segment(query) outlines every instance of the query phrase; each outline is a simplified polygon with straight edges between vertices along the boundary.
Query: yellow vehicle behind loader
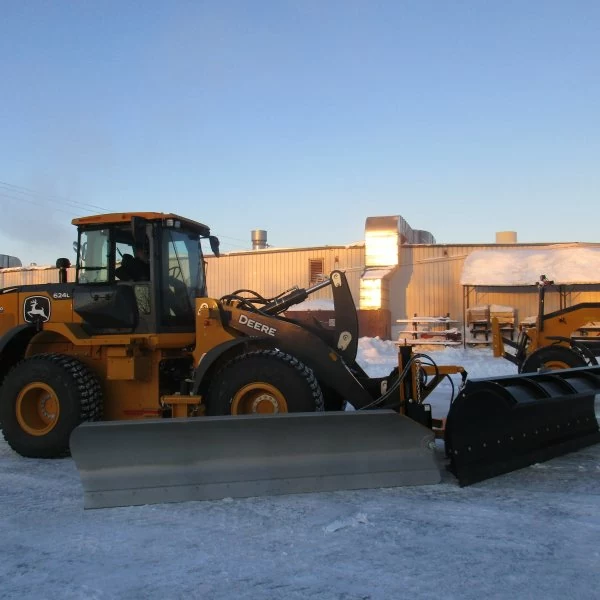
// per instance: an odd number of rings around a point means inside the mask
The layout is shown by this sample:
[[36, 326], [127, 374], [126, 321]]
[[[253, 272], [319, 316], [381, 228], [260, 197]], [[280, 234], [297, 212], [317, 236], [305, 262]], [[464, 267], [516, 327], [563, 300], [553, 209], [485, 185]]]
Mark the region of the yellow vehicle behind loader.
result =
[[[216, 300], [207, 294], [202, 244], [206, 239], [217, 256], [219, 244], [206, 225], [169, 213], [119, 213], [74, 219], [78, 233], [75, 281], [67, 281], [68, 259], [58, 259], [60, 283], [0, 289], [0, 425], [8, 445], [25, 457], [50, 458], [72, 454], [82, 478], [85, 508], [223, 497], [438, 483], [441, 469], [435, 450], [435, 436], [444, 440], [449, 467], [463, 486], [600, 440], [594, 409], [594, 395], [600, 388], [600, 368], [569, 369], [558, 375], [543, 374], [470, 381], [461, 366], [438, 366], [426, 356], [412, 354], [411, 346], [400, 347], [398, 368], [385, 377], [370, 378], [356, 361], [359, 328], [356, 311], [344, 272], [335, 270], [325, 281], [307, 289], [295, 287], [269, 299], [252, 290], [238, 290]], [[285, 311], [322, 287], [330, 287], [335, 307], [335, 328], [331, 330], [286, 318]], [[444, 423], [434, 421], [425, 399], [443, 378], [460, 372], [463, 381]], [[355, 411], [344, 410], [349, 401]]]
[[[503, 337], [497, 320], [492, 320], [492, 340], [494, 357], [502, 357], [516, 364], [520, 373], [535, 372], [542, 369], [547, 370], [564, 369], [597, 365], [600, 354], [600, 337], [577, 335], [587, 323], [600, 321], [600, 303], [596, 302], [579, 303], [550, 312], [545, 312], [545, 295], [547, 290], [557, 286], [543, 276], [540, 281], [539, 288], [538, 314], [533, 325], [521, 331], [516, 341]], [[512, 348], [506, 352], [505, 347]]]

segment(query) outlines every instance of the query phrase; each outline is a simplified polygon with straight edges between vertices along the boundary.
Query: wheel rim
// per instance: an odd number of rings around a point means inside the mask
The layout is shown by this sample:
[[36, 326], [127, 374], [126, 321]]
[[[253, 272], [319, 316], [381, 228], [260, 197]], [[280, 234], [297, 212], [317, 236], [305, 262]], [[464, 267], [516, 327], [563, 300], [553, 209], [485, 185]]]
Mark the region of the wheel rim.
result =
[[566, 362], [556, 359], [551, 360], [543, 362], [543, 367], [550, 370], [554, 370], [567, 369], [572, 368], [571, 365]]
[[231, 415], [252, 414], [266, 414], [283, 413], [288, 412], [287, 403], [284, 396], [279, 389], [270, 384], [261, 382], [255, 382], [242, 387], [234, 396], [231, 405]]
[[41, 382], [33, 382], [22, 389], [17, 398], [16, 407], [16, 415], [18, 423], [24, 431], [31, 435], [38, 436], [42, 436], [46, 434], [54, 428], [58, 421], [60, 410], [60, 406], [58, 398], [56, 394], [52, 388], [46, 384]]

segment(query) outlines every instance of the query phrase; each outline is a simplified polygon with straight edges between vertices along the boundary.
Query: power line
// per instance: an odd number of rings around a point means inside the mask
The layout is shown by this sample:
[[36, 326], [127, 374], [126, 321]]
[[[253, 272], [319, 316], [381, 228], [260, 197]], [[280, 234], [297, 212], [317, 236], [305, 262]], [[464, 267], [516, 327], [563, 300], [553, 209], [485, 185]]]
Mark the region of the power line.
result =
[[[225, 242], [220, 244], [222, 250], [224, 245], [225, 248], [229, 248], [230, 247], [234, 249], [249, 250], [248, 246], [242, 246], [237, 244], [233, 244], [229, 242]], [[218, 235], [219, 239], [221, 239]]]
[[239, 238], [236, 238], [219, 234], [218, 236], [221, 240], [221, 238], [234, 240], [237, 241], [244, 243], [246, 243], [246, 240], [243, 240]]
[[[227, 238], [227, 236], [222, 236], [218, 234], [215, 234], [219, 239], [221, 243], [221, 246], [223, 246], [241, 249], [249, 249], [249, 244], [247, 243], [244, 244], [242, 240], [238, 240], [235, 238]], [[232, 239], [243, 243], [241, 244], [234, 243], [226, 240], [230, 240]]]
[[[0, 181], [0, 187], [11, 193], [16, 193], [25, 196], [33, 196], [53, 203], [57, 203], [82, 209], [105, 212], [110, 212], [108, 209], [89, 203], [74, 200], [61, 196], [43, 193], [36, 190], [2, 181]], [[23, 200], [27, 200], [27, 198], [22, 198]]]
[[[17, 202], [27, 202], [27, 203], [42, 207], [46, 207], [48, 205], [43, 203], [37, 202], [29, 198], [22, 198], [8, 195], [0, 191], [0, 197], [6, 198], [10, 200]], [[52, 210], [56, 211], [61, 212], [70, 216], [73, 217], [75, 211], [68, 211], [61, 208], [53, 207]]]
[[[110, 209], [89, 203], [74, 200], [58, 195], [44, 193], [30, 188], [9, 183], [4, 181], [0, 181], [0, 197], [19, 202], [26, 202], [36, 206], [45, 207], [49, 204], [53, 205], [52, 210], [73, 216], [82, 216], [82, 214], [76, 210], [83, 211], [93, 210], [95, 212], [99, 211], [103, 213], [111, 212]], [[223, 241], [221, 245], [237, 249], [248, 250], [251, 241], [224, 235], [218, 235], [219, 239]]]

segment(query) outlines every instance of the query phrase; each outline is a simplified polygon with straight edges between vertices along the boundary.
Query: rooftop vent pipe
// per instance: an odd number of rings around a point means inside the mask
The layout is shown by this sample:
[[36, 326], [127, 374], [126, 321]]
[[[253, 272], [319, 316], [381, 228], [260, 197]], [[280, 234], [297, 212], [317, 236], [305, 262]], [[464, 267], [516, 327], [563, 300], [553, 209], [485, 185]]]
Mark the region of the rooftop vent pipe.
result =
[[496, 232], [496, 244], [512, 244], [517, 243], [517, 231], [502, 231], [500, 232]]
[[251, 231], [252, 250], [264, 249], [267, 248], [267, 231], [263, 230], [257, 230], [259, 229]]

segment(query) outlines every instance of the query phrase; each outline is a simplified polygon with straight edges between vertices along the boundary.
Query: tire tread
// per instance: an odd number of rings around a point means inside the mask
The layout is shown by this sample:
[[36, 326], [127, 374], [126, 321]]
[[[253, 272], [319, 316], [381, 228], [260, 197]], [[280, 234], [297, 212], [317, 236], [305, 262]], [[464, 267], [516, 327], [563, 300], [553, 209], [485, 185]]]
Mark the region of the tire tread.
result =
[[[3, 386], [10, 382], [12, 376], [18, 375], [21, 369], [32, 361], [48, 361], [62, 369], [62, 370], [70, 380], [69, 384], [75, 388], [76, 396], [79, 400], [79, 415], [78, 422], [101, 420], [103, 415], [102, 391], [98, 378], [85, 364], [75, 357], [56, 353], [40, 353], [24, 359], [15, 364], [6, 376], [0, 389], [0, 399]], [[69, 456], [68, 442], [63, 448], [51, 452], [35, 455], [39, 457], [58, 458]], [[4, 438], [11, 448], [18, 453], [23, 453], [5, 432], [2, 421], [0, 425], [3, 432]]]

